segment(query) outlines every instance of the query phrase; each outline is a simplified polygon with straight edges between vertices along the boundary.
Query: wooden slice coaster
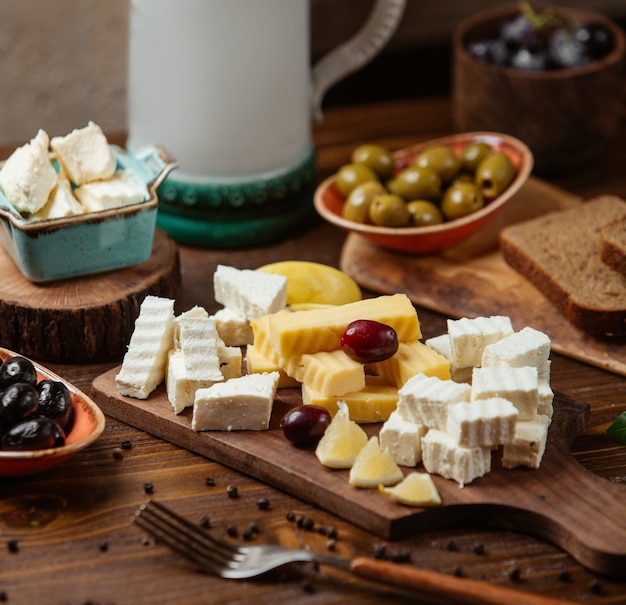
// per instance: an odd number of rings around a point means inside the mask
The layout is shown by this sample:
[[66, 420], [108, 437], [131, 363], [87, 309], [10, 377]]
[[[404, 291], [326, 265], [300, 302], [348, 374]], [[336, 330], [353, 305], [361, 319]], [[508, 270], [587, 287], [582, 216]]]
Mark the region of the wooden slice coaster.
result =
[[181, 279], [177, 245], [162, 230], [156, 229], [151, 258], [138, 265], [104, 273], [41, 284], [34, 283], [25, 278], [4, 250], [0, 247], [0, 345], [33, 359], [63, 363], [83, 363], [121, 360], [126, 350], [141, 303], [147, 294], [175, 299], [180, 293]]

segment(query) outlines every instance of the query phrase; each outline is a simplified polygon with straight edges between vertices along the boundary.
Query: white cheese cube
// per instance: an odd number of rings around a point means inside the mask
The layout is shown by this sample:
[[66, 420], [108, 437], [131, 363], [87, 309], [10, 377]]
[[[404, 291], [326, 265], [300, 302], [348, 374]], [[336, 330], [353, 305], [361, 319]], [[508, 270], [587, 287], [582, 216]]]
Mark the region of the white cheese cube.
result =
[[502, 467], [507, 468], [526, 467], [535, 469], [539, 468], [545, 451], [550, 420], [547, 416], [539, 415], [535, 419], [528, 421], [519, 421], [516, 426], [514, 439], [511, 443], [504, 445], [502, 452]]
[[140, 311], [119, 373], [115, 377], [117, 388], [122, 395], [141, 399], [147, 399], [151, 392], [164, 380], [165, 376], [169, 350], [173, 348], [174, 318], [174, 300], [166, 298], [151, 296], [146, 296], [140, 307]]
[[218, 342], [218, 354], [220, 366], [220, 370], [225, 380], [232, 378], [240, 377], [242, 374], [242, 368], [243, 358], [242, 349], [239, 347], [226, 346], [221, 339]]
[[442, 430], [446, 428], [448, 406], [460, 402], [470, 400], [471, 386], [464, 383], [457, 383], [451, 380], [443, 380], [437, 377], [428, 377], [423, 374], [417, 374], [408, 380], [402, 388], [398, 390], [398, 404], [397, 408], [402, 419], [419, 424], [423, 424], [429, 428], [436, 428]]
[[452, 347], [449, 334], [443, 334], [423, 341], [426, 345], [450, 361], [450, 370], [452, 379], [457, 382], [471, 382], [472, 373], [473, 367], [468, 367], [460, 368], [456, 366], [452, 352]]
[[549, 358], [551, 346], [550, 338], [545, 334], [528, 326], [521, 330], [493, 344], [488, 345], [484, 350], [481, 363], [482, 367], [491, 366], [520, 367], [529, 366], [537, 368], [540, 380], [549, 380], [550, 374], [550, 365]]
[[421, 459], [422, 454], [421, 439], [425, 434], [427, 430], [425, 426], [404, 420], [396, 409], [380, 429], [379, 436], [380, 446], [382, 450], [387, 449], [396, 463], [400, 465], [412, 467], [416, 466]]
[[89, 182], [78, 187], [74, 191], [75, 196], [80, 200], [86, 212], [97, 212], [142, 202], [147, 198], [147, 192], [145, 188], [138, 185], [130, 173], [126, 171], [117, 171], [112, 177], [107, 180]]
[[455, 404], [449, 407], [447, 419], [447, 433], [458, 443], [466, 447], [489, 447], [511, 442], [514, 436], [516, 423], [519, 413], [513, 404], [505, 399], [495, 397], [493, 398]]
[[277, 371], [266, 374], [256, 374], [246, 375], [219, 383], [205, 389], [199, 389], [196, 393], [192, 421], [192, 429], [197, 431], [210, 430], [230, 431], [235, 430], [266, 430], [269, 426], [270, 419], [279, 376]]
[[492, 317], [462, 318], [455, 320], [447, 319], [448, 332], [450, 339], [454, 363], [457, 368], [470, 367], [477, 367], [481, 365], [483, 351], [486, 346], [496, 342], [514, 333], [510, 318], [505, 316], [490, 316]]
[[63, 137], [53, 137], [50, 144], [59, 162], [70, 179], [74, 184], [79, 185], [97, 180], [109, 179], [115, 171], [116, 165], [115, 155], [100, 127], [94, 123], [90, 121], [86, 127], [75, 130]]
[[537, 411], [537, 414], [546, 416], [552, 419], [553, 413], [553, 404], [554, 394], [548, 382], [544, 380], [540, 380], [538, 389], [539, 395], [539, 403]]
[[230, 266], [218, 265], [214, 274], [214, 295], [217, 302], [250, 320], [280, 311], [286, 307], [287, 287], [287, 277], [280, 275], [245, 269], [241, 270]]
[[180, 326], [181, 322], [187, 318], [208, 318], [209, 316], [208, 312], [202, 307], [196, 305], [190, 309], [180, 314], [179, 316], [175, 317], [174, 324], [174, 346], [176, 349], [180, 349]]
[[252, 328], [248, 319], [240, 313], [227, 307], [224, 307], [216, 312], [213, 316], [216, 322], [218, 333], [227, 346], [243, 346], [254, 343], [254, 336]]
[[187, 376], [185, 365], [185, 361], [183, 352], [179, 350], [171, 349], [169, 353], [165, 379], [167, 396], [176, 414], [180, 414], [185, 408], [193, 406], [195, 398], [196, 391], [201, 388], [207, 388], [215, 383], [215, 381], [209, 380], [190, 380]]
[[491, 470], [491, 449], [487, 447], [462, 447], [446, 432], [435, 429], [431, 429], [422, 439], [422, 456], [424, 467], [429, 473], [440, 475], [447, 479], [452, 479], [458, 482], [461, 487], [486, 474]]
[[84, 209], [80, 202], [74, 196], [68, 179], [60, 173], [57, 177], [57, 182], [44, 206], [35, 213], [30, 216], [30, 220], [42, 220], [69, 217], [82, 214]]
[[57, 181], [57, 174], [50, 161], [48, 150], [49, 138], [45, 131], [39, 130], [36, 136], [28, 143], [16, 149], [6, 161], [0, 171], [0, 187], [8, 200], [18, 212], [25, 214], [36, 213], [45, 205]]
[[178, 318], [180, 348], [184, 355], [184, 360], [187, 380], [210, 380], [216, 382], [223, 380], [223, 376], [220, 370], [220, 361], [218, 353], [218, 336], [215, 321], [211, 318], [191, 317], [187, 316]]
[[537, 368], [533, 367], [497, 367], [490, 367], [474, 368], [472, 381], [471, 396], [473, 401], [498, 397], [508, 399], [519, 410], [519, 420], [529, 420], [536, 416], [539, 403], [539, 394], [538, 389], [539, 385]]

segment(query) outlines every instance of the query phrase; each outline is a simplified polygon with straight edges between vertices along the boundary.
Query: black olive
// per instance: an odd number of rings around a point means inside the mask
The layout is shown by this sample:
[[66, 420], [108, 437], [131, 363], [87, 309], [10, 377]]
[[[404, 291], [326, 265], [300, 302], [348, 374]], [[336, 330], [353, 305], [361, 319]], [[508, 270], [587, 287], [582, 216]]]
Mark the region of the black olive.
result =
[[6, 359], [0, 367], [0, 386], [5, 387], [11, 384], [21, 382], [25, 382], [34, 386], [37, 382], [37, 375], [36, 370], [32, 362], [25, 358], [20, 356], [14, 356]]
[[21, 422], [15, 425], [11, 428], [3, 435], [1, 443], [1, 448], [6, 451], [18, 451], [39, 450], [62, 446], [65, 442], [65, 433], [58, 424], [54, 420], [42, 416]]
[[0, 426], [8, 428], [17, 423], [25, 420], [37, 412], [39, 405], [39, 396], [35, 387], [29, 383], [23, 382], [8, 385], [2, 392], [0, 396]]
[[64, 383], [52, 380], [41, 380], [37, 385], [37, 390], [39, 394], [39, 414], [55, 420], [67, 434], [73, 419], [73, 406], [71, 393]]

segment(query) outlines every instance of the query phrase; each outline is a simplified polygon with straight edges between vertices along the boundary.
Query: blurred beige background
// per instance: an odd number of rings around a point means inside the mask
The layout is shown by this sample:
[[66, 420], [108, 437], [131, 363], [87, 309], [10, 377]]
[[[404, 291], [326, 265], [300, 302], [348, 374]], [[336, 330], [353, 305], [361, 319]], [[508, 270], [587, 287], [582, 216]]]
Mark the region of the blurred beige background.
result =
[[[92, 120], [100, 124], [109, 135], [126, 131], [126, 109], [129, 0], [0, 0], [0, 145], [21, 144], [33, 137], [39, 127], [46, 129], [50, 135], [63, 134]], [[439, 2], [408, 0], [408, 6], [401, 26], [385, 53], [400, 53], [412, 49], [446, 45], [454, 26], [463, 18], [481, 8], [503, 3], [493, 0], [443, 0]], [[365, 19], [373, 0], [311, 0], [312, 20], [312, 56], [317, 57], [358, 29]], [[569, 0], [567, 4], [601, 11], [619, 18], [626, 16], [626, 2], [622, 0]]]

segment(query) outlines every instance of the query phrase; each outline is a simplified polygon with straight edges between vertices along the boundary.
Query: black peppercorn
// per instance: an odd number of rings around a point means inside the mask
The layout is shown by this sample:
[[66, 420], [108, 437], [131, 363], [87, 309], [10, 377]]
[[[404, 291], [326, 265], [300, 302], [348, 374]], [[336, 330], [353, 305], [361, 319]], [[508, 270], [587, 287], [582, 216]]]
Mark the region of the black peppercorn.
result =
[[270, 503], [268, 499], [263, 497], [264, 498], [259, 498], [257, 501], [257, 507], [261, 510], [269, 510], [270, 508]]
[[226, 530], [228, 535], [231, 537], [235, 537], [238, 535], [238, 531], [236, 526], [234, 525], [229, 525]]
[[123, 440], [120, 445], [121, 449], [126, 450], [132, 449], [132, 442], [129, 440]]
[[150, 482], [148, 482], [144, 484], [144, 491], [146, 494], [150, 494], [154, 493], [154, 485]]
[[227, 489], [227, 493], [229, 498], [238, 498], [239, 496], [238, 490], [237, 486], [230, 484]]
[[603, 587], [601, 583], [598, 579], [594, 579], [591, 584], [590, 589], [592, 593], [597, 595], [602, 594], [603, 590]]
[[9, 539], [7, 542], [7, 547], [9, 552], [11, 553], [15, 553], [19, 552], [19, 545], [18, 540], [14, 539]]
[[475, 554], [480, 555], [484, 554], [485, 552], [485, 548], [483, 544], [479, 542], [475, 542], [473, 546], [473, 550]]
[[205, 528], [206, 529], [210, 528], [211, 524], [208, 515], [202, 515], [200, 522], [201, 527]]

